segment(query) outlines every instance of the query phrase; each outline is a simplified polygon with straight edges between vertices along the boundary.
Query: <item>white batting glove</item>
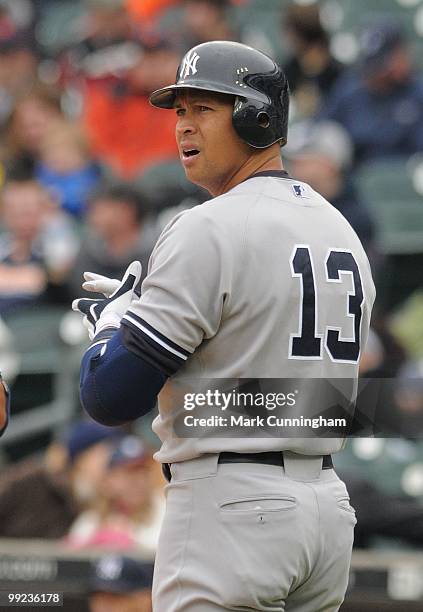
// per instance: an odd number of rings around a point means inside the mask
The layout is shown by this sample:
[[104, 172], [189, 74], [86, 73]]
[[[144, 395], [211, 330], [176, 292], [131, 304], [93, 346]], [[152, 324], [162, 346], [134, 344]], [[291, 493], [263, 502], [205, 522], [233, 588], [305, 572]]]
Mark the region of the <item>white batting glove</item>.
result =
[[[140, 281], [142, 270], [140, 261], [134, 261], [128, 267], [121, 282], [113, 279], [105, 279], [118, 284], [114, 291], [105, 299], [89, 299], [83, 298], [72, 301], [72, 309], [80, 312], [85, 315], [83, 323], [87, 328], [91, 341], [98, 333], [106, 328], [113, 328], [117, 329], [120, 325], [120, 321], [134, 298], [135, 288]], [[102, 280], [104, 288], [111, 288], [110, 284], [106, 286]]]
[[83, 276], [84, 276], [85, 281], [82, 285], [82, 288], [89, 292], [102, 293], [107, 299], [116, 291], [119, 286], [121, 281], [98, 274], [91, 272], [84, 272]]

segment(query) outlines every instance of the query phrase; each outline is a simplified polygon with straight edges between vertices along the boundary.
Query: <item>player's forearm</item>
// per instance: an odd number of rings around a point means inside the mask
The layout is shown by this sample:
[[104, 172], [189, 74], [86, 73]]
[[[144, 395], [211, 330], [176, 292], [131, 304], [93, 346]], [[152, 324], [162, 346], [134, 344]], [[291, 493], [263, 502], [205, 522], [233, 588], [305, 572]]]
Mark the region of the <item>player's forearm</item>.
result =
[[157, 396], [166, 381], [167, 376], [140, 356], [127, 349], [122, 341], [122, 330], [117, 331], [103, 334], [103, 338], [97, 337], [83, 357], [81, 368], [80, 393], [82, 405], [93, 419], [105, 425], [112, 426], [117, 426], [136, 419], [146, 414], [155, 407]]

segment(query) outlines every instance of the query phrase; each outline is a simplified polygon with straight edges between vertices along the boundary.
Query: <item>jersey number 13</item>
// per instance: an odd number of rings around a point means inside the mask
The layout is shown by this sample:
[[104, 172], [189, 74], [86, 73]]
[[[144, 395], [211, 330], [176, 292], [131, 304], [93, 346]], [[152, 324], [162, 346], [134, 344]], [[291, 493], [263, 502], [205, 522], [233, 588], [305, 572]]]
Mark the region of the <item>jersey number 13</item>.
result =
[[292, 276], [300, 278], [301, 286], [301, 299], [299, 317], [299, 332], [290, 336], [289, 358], [308, 360], [322, 358], [322, 340], [326, 349], [333, 361], [357, 363], [360, 355], [360, 327], [362, 315], [362, 307], [364, 299], [359, 267], [351, 251], [333, 249], [329, 251], [325, 261], [326, 283], [342, 283], [341, 273], [351, 275], [353, 282], [353, 291], [348, 291], [346, 297], [346, 316], [353, 318], [353, 338], [344, 338], [340, 327], [327, 326], [324, 336], [317, 333], [317, 305], [319, 290], [316, 285], [312, 255], [308, 245], [295, 245], [290, 262]]

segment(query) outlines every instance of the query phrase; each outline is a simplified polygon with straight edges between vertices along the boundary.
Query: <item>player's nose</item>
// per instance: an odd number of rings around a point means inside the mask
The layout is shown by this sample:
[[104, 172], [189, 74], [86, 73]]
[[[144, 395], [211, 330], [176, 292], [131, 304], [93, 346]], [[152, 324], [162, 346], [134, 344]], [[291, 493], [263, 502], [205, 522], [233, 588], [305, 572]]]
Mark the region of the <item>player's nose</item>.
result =
[[179, 117], [177, 122], [176, 129], [176, 133], [178, 137], [182, 137], [184, 135], [195, 133], [196, 129], [196, 125], [194, 120], [192, 116], [191, 117], [188, 113], [182, 117]]

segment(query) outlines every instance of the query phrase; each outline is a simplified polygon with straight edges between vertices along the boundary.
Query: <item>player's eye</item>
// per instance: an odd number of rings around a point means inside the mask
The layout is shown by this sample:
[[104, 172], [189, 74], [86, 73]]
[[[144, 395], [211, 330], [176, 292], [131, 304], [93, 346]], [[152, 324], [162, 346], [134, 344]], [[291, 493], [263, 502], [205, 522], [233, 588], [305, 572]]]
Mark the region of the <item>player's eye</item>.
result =
[[179, 116], [183, 116], [185, 112], [185, 109], [179, 108], [177, 109], [176, 110], [176, 115]]
[[200, 112], [204, 112], [212, 110], [210, 107], [203, 105], [199, 105], [198, 108]]

